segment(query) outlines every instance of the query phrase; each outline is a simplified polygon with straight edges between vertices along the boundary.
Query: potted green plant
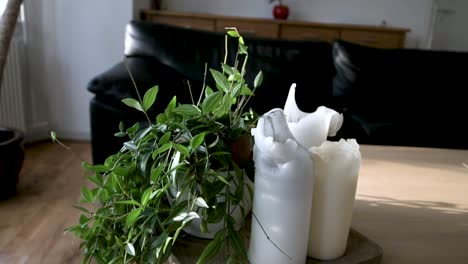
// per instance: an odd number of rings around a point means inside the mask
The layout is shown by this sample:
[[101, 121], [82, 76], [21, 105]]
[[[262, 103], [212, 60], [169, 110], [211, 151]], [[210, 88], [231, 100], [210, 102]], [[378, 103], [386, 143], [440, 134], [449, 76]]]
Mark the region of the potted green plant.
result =
[[[80, 246], [83, 251], [85, 264], [94, 259], [101, 263], [162, 263], [170, 256], [172, 248], [185, 230], [213, 239], [199, 256], [198, 263], [203, 263], [226, 249], [230, 252], [228, 260], [244, 263], [248, 261], [246, 248], [238, 230], [250, 208], [248, 202], [253, 197], [245, 171], [248, 165], [253, 166], [249, 159], [251, 151], [250, 128], [254, 126], [257, 118], [253, 111], [246, 109], [246, 105], [262, 80], [262, 72], [258, 74], [251, 89], [244, 78], [248, 56], [247, 47], [235, 28], [229, 28], [226, 37], [226, 47], [229, 37], [237, 39], [238, 47], [233, 65], [227, 65], [227, 51], [220, 70], [210, 69], [210, 73], [216, 84], [216, 90], [204, 85], [200, 98], [192, 98], [192, 104], [178, 104], [175, 96], [168, 104], [166, 110], [158, 115], [155, 121], [151, 120], [147, 113], [157, 98], [158, 86], [151, 88], [141, 97], [124, 99], [123, 103], [140, 111], [147, 117], [150, 126], [143, 128], [137, 124], [126, 129], [121, 123], [117, 137], [129, 137], [119, 152], [108, 157], [103, 164], [94, 165], [83, 163], [84, 169], [91, 173], [87, 178], [95, 184], [94, 188], [82, 187], [82, 201], [86, 206], [76, 206], [82, 212], [78, 224], [67, 229], [83, 240]], [[234, 211], [239, 215], [236, 219]], [[51, 137], [56, 140], [54, 133]]]

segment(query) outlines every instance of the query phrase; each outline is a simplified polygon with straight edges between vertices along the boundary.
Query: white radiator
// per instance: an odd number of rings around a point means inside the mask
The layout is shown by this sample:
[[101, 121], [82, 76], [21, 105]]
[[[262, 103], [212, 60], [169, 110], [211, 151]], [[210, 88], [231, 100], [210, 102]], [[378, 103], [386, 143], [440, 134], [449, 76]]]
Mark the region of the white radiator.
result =
[[24, 38], [21, 36], [15, 35], [11, 42], [2, 83], [1, 82], [2, 88], [0, 91], [0, 126], [15, 128], [26, 132], [27, 127], [26, 116], [25, 101], [26, 96], [24, 86], [24, 81], [23, 77], [25, 74], [25, 56]]

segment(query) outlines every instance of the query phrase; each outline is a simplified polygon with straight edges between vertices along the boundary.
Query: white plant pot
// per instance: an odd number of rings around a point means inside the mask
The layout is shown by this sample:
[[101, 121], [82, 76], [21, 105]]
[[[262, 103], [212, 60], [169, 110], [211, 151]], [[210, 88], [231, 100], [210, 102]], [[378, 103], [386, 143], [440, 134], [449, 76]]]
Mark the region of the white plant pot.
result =
[[[200, 228], [201, 222], [201, 218], [195, 218], [182, 229], [189, 234], [196, 237], [206, 239], [213, 239], [216, 233], [220, 230], [224, 228], [224, 222], [220, 221], [216, 223], [209, 223], [207, 226], [207, 233], [202, 232]], [[244, 209], [245, 215], [242, 215], [242, 211], [238, 205], [233, 211], [231, 215], [234, 219], [236, 223], [235, 227], [237, 231], [242, 227], [245, 220], [244, 218], [252, 208], [252, 201], [249, 194], [249, 188], [253, 191], [253, 182], [248, 177], [244, 177], [244, 196], [242, 202], [240, 203]], [[168, 195], [168, 199], [171, 204], [178, 194], [178, 189], [177, 180], [179, 176], [175, 171], [171, 175], [171, 179], [173, 183], [170, 188], [170, 195]], [[178, 165], [180, 161], [180, 154], [178, 151], [174, 156], [171, 168]], [[230, 191], [233, 192], [236, 187], [237, 183], [235, 180], [230, 186]], [[193, 207], [193, 211], [204, 210], [195, 204]], [[216, 201], [221, 202], [225, 201], [225, 197], [218, 197]], [[231, 171], [223, 173], [229, 173], [235, 177], [235, 171]], [[180, 198], [188, 201], [188, 196], [185, 196]], [[232, 202], [229, 208], [233, 208]], [[246, 175], [245, 171], [243, 175]]]

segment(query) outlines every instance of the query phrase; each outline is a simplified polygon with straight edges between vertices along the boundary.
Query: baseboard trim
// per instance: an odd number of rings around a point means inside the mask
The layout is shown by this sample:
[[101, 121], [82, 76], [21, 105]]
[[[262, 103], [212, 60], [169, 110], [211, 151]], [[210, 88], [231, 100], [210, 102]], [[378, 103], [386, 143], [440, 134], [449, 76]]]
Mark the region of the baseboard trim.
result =
[[[48, 122], [42, 122], [29, 127], [25, 134], [25, 141], [28, 143], [44, 140], [50, 139], [52, 130]], [[56, 133], [58, 139], [65, 140], [90, 141], [91, 137], [91, 134], [89, 130], [82, 131], [78, 131], [62, 130], [54, 130]]]
[[57, 138], [64, 140], [71, 140], [86, 141], [90, 141], [91, 139], [91, 134], [89, 130], [87, 131], [80, 131], [60, 130], [56, 130], [55, 133], [56, 131]]

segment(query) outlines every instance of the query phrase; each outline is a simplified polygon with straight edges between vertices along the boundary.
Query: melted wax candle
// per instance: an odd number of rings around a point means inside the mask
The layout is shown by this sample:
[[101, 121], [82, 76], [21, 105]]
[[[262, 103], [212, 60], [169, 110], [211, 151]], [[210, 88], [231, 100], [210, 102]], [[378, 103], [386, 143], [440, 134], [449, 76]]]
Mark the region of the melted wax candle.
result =
[[284, 111], [288, 123], [289, 129], [297, 141], [302, 145], [307, 148], [315, 146], [319, 146], [324, 142], [325, 142], [328, 136], [335, 136], [338, 131], [341, 127], [343, 122], [343, 116], [332, 109], [322, 106], [318, 107], [316, 111], [311, 113], [302, 112], [296, 104], [295, 95], [296, 84], [292, 84], [285, 104]]
[[256, 129], [252, 131], [255, 139], [254, 154], [254, 160], [256, 169], [251, 234], [249, 253], [249, 259], [252, 264], [285, 264], [290, 263], [305, 264], [307, 253], [308, 233], [310, 221], [310, 211], [312, 202], [313, 182], [313, 165], [308, 150], [298, 144], [289, 130], [283, 111], [279, 109], [273, 109], [262, 117], [259, 121]]

